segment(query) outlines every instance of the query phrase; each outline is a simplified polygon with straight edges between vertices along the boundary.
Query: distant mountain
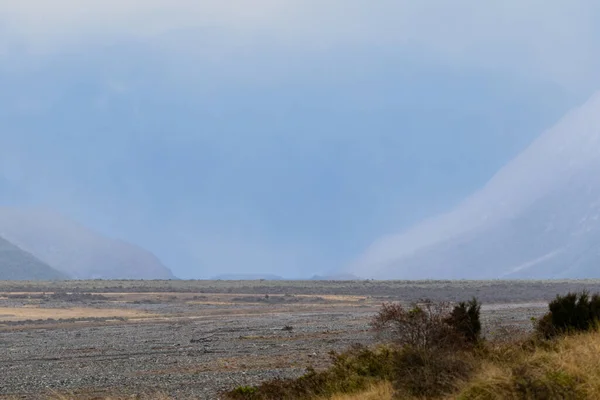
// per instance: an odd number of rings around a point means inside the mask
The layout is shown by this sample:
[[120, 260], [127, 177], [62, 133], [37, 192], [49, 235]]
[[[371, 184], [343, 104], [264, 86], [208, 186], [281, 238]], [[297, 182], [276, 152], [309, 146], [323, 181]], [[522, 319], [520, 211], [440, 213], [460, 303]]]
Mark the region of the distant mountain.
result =
[[75, 279], [170, 279], [175, 278], [170, 270], [153, 254], [135, 245], [126, 242], [105, 237], [56, 213], [46, 211], [0, 207], [0, 235], [21, 248], [29, 252], [55, 269]]
[[281, 280], [285, 279], [280, 276], [268, 274], [220, 274], [210, 279], [215, 280]]
[[0, 237], [0, 280], [58, 280], [67, 279], [66, 275], [52, 268], [29, 253], [24, 251], [6, 240]]
[[350, 271], [369, 277], [388, 279], [453, 278], [600, 278], [600, 92], [585, 104], [567, 115], [554, 127], [542, 135], [526, 150], [496, 174], [490, 182], [453, 211], [425, 222], [402, 234], [384, 238], [373, 245]]
[[309, 279], [313, 280], [334, 281], [350, 281], [361, 280], [363, 279], [353, 274], [347, 273], [338, 273], [340, 274], [322, 275], [324, 276], [318, 275], [316, 275]]

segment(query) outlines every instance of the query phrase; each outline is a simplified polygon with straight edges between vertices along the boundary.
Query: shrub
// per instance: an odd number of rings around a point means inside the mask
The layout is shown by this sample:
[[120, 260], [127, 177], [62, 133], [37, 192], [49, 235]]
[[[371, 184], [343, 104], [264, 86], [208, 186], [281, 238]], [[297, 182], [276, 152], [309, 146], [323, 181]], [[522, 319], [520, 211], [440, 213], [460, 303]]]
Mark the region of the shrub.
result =
[[385, 334], [395, 343], [402, 346], [410, 346], [416, 348], [459, 348], [478, 342], [481, 334], [480, 305], [475, 298], [468, 302], [461, 302], [453, 308], [448, 303], [425, 300], [407, 309], [400, 304], [394, 303], [384, 304], [372, 322], [373, 328], [381, 335]]
[[380, 382], [393, 382], [394, 389], [399, 393], [417, 397], [435, 397], [452, 393], [460, 382], [467, 379], [475, 369], [474, 357], [468, 352], [439, 351], [439, 349], [421, 348], [406, 346], [401, 349], [386, 347], [371, 349], [361, 346], [355, 346], [343, 354], [332, 353], [332, 365], [329, 369], [322, 371], [311, 369], [304, 375], [296, 379], [277, 379], [265, 382], [256, 387], [240, 387], [225, 394], [225, 398], [233, 400], [248, 400], [311, 399], [317, 397], [327, 398], [333, 395], [358, 393]]
[[470, 343], [476, 343], [480, 341], [481, 329], [480, 312], [481, 306], [477, 299], [475, 298], [467, 302], [461, 302], [454, 307], [449, 317], [445, 318], [445, 322], [453, 328]]
[[423, 348], [446, 347], [448, 340], [454, 336], [451, 327], [444, 321], [448, 316], [450, 311], [450, 307], [448, 303], [436, 303], [426, 300], [418, 304], [413, 304], [410, 309], [404, 308], [401, 304], [395, 303], [383, 304], [379, 312], [374, 318], [371, 325], [380, 336], [387, 334], [389, 338], [395, 343], [402, 346], [408, 346], [416, 348]]
[[397, 351], [386, 347], [382, 347], [374, 350], [361, 346], [355, 346], [343, 354], [331, 353], [332, 361], [332, 366], [324, 371], [316, 371], [310, 368], [306, 374], [297, 379], [277, 379], [263, 383], [255, 388], [240, 387], [225, 394], [225, 398], [236, 400], [268, 400], [291, 399], [307, 399], [319, 396], [330, 396], [337, 393], [354, 393], [366, 389], [373, 383], [392, 379], [394, 375], [394, 362], [397, 358]]
[[536, 332], [541, 336], [547, 339], [551, 338], [559, 334], [577, 331], [587, 331], [595, 327], [600, 319], [600, 295], [596, 294], [591, 297], [586, 291], [579, 293], [569, 293], [563, 296], [558, 295], [553, 301], [549, 303], [549, 312], [538, 321], [536, 328]]
[[475, 362], [472, 356], [465, 352], [440, 351], [432, 349], [405, 347], [397, 356], [394, 363], [395, 373], [393, 381], [395, 389], [401, 394], [406, 394], [420, 398], [432, 398], [447, 395], [456, 390], [461, 381], [468, 379], [475, 370]]
[[559, 329], [553, 324], [552, 315], [550, 312], [539, 319], [534, 321], [535, 325], [535, 331], [537, 335], [543, 339], [550, 339], [556, 336], [560, 333]]

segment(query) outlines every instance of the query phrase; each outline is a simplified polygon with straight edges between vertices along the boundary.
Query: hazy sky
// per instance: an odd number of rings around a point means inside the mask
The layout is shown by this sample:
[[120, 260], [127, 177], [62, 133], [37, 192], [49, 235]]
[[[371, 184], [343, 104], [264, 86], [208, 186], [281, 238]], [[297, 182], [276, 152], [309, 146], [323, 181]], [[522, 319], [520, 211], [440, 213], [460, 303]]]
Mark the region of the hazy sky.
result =
[[474, 1], [243, 0], [52, 0], [0, 0], [0, 203], [53, 208], [111, 236], [124, 238], [153, 250], [179, 277], [206, 277], [225, 272], [275, 273], [295, 278], [345, 267], [379, 236], [400, 231], [426, 217], [448, 209], [486, 181], [499, 168], [572, 107], [600, 88], [600, 5], [597, 1], [513, 0], [489, 2]]

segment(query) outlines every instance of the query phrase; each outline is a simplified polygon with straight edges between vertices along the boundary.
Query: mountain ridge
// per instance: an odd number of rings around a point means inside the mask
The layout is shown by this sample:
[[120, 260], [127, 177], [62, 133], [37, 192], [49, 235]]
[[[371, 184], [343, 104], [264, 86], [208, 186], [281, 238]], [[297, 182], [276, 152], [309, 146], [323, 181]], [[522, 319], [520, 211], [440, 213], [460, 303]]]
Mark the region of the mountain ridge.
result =
[[[526, 149], [493, 176], [484, 187], [469, 197], [452, 211], [430, 219], [398, 235], [386, 237], [374, 243], [360, 259], [350, 268], [350, 272], [363, 276], [379, 278], [469, 278], [528, 277], [535, 278], [600, 276], [592, 266], [595, 259], [600, 265], [600, 255], [589, 249], [589, 244], [600, 238], [600, 160], [600, 91], [587, 102], [566, 114], [556, 125], [545, 132]], [[579, 224], [585, 219], [588, 223], [583, 233]]]
[[117, 239], [108, 238], [82, 225], [56, 213], [44, 210], [0, 207], [0, 235], [21, 248], [29, 252], [55, 269], [74, 279], [174, 279], [174, 275], [155, 255], [139, 246]]
[[0, 236], [0, 280], [62, 280], [67, 279], [66, 275], [54, 269], [31, 254], [23, 250]]

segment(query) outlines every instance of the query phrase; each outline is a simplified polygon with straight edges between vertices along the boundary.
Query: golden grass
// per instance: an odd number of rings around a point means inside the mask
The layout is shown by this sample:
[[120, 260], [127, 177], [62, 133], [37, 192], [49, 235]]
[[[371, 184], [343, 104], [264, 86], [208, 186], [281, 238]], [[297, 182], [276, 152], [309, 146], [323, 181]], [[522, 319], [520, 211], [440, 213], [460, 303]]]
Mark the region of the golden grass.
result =
[[[517, 344], [492, 346], [488, 352], [479, 354], [478, 369], [474, 376], [469, 380], [460, 384], [458, 393], [446, 396], [446, 400], [492, 400], [540, 398], [547, 399], [600, 399], [600, 332], [594, 332], [574, 335], [558, 339], [554, 342], [528, 347]], [[328, 399], [332, 400], [390, 400], [395, 397], [391, 383], [382, 383], [364, 392], [352, 395], [338, 395]]]
[[372, 387], [368, 390], [364, 392], [358, 394], [346, 395], [336, 395], [327, 399], [323, 398], [319, 400], [392, 400], [394, 395], [394, 390], [391, 383], [382, 383]]
[[149, 314], [141, 311], [122, 309], [106, 309], [79, 307], [67, 308], [50, 308], [28, 307], [0, 307], [0, 322], [8, 322], [32, 320], [60, 319], [81, 318], [138, 318], [152, 316]]
[[545, 393], [551, 398], [600, 399], [600, 332], [578, 334], [557, 339], [554, 343], [536, 347], [532, 350], [514, 350], [498, 349], [496, 355], [484, 360], [476, 376], [469, 382], [465, 386], [461, 393], [455, 399], [503, 399], [518, 398], [523, 389], [523, 385]]
[[293, 368], [303, 368], [310, 365], [316, 368], [325, 367], [329, 365], [328, 361], [323, 361], [320, 363], [315, 363], [313, 359], [307, 355], [291, 355], [269, 356], [257, 356], [259, 355], [231, 357], [214, 359], [209, 363], [198, 363], [198, 364], [159, 369], [155, 369], [140, 371], [135, 373], [136, 376], [142, 376], [147, 375], [154, 376], [174, 374], [188, 374], [192, 375], [206, 372], [225, 371], [246, 371]]

